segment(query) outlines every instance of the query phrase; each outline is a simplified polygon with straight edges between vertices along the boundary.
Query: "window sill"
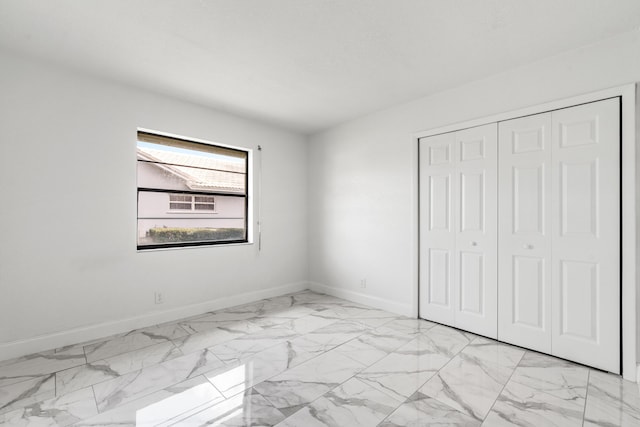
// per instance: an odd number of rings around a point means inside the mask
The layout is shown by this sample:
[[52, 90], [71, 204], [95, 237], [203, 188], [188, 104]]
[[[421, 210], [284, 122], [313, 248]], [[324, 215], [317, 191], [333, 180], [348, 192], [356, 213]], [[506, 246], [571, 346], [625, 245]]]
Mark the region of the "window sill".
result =
[[198, 249], [215, 248], [235, 246], [243, 246], [254, 245], [255, 242], [251, 241], [245, 242], [222, 243], [206, 244], [201, 244], [180, 246], [158, 247], [143, 248], [137, 247], [136, 253], [140, 253], [175, 250], [194, 249]]

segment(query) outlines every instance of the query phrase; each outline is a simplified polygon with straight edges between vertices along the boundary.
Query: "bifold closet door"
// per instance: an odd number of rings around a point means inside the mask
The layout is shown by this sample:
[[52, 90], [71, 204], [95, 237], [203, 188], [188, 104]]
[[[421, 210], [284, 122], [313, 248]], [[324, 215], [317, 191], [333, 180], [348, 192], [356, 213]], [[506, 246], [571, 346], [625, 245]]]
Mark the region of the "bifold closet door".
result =
[[620, 100], [614, 98], [499, 123], [499, 216], [499, 288], [498, 339], [620, 374], [620, 189]]
[[456, 228], [456, 237], [454, 283], [454, 308], [455, 326], [473, 332], [492, 338], [497, 338], [497, 165], [497, 124], [491, 124], [455, 132], [455, 146], [457, 150], [457, 185], [454, 221]]
[[450, 325], [493, 338], [497, 337], [497, 124], [490, 124], [461, 131], [420, 139], [420, 317]]
[[552, 299], [553, 305], [552, 354], [569, 359], [620, 374], [621, 266], [620, 129], [620, 98], [614, 98], [556, 111], [552, 113], [552, 211], [555, 218], [552, 222]]
[[551, 354], [551, 219], [551, 112], [499, 122], [499, 259], [498, 336], [499, 340]]
[[420, 193], [419, 197], [420, 211], [420, 275], [419, 279], [420, 307], [420, 317], [453, 326], [454, 322], [453, 284], [455, 248], [454, 190], [457, 186], [457, 175], [455, 169], [455, 133], [448, 133], [420, 139], [419, 144], [419, 153]]

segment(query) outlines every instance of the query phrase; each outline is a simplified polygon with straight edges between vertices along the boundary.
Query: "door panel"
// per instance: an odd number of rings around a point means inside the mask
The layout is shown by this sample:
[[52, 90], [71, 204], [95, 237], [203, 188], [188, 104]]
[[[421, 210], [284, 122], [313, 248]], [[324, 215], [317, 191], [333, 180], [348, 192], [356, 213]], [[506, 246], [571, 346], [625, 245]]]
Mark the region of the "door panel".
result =
[[451, 174], [446, 175], [434, 175], [428, 177], [429, 181], [429, 218], [430, 216], [429, 226], [431, 231], [438, 231], [449, 232], [451, 227], [450, 220], [450, 208]]
[[509, 320], [515, 325], [525, 328], [534, 329], [540, 332], [544, 332], [545, 321], [544, 320], [544, 303], [545, 281], [544, 273], [545, 269], [545, 263], [543, 258], [534, 257], [514, 256], [512, 269], [513, 273], [512, 288], [513, 302], [513, 318]]
[[596, 345], [599, 339], [597, 326], [599, 322], [597, 306], [600, 284], [598, 273], [598, 263], [567, 261], [560, 261], [560, 296], [561, 300], [559, 305], [560, 311], [560, 335], [565, 336], [570, 336], [575, 339], [586, 340]]
[[551, 353], [551, 275], [550, 262], [551, 240], [550, 217], [551, 197], [550, 193], [551, 113], [546, 113], [502, 122], [499, 125], [499, 236], [498, 339], [543, 352]]
[[511, 171], [513, 184], [513, 205], [511, 210], [513, 229], [513, 234], [521, 234], [525, 236], [532, 233], [544, 235], [544, 210], [545, 202], [544, 198], [545, 194], [544, 189], [546, 168], [544, 164], [539, 164], [530, 167], [522, 166], [514, 166]]
[[485, 199], [484, 188], [484, 173], [463, 173], [460, 175], [461, 179], [461, 192], [460, 196], [461, 204], [461, 231], [470, 231], [483, 232], [484, 226]]
[[620, 372], [620, 155], [620, 99], [614, 98], [553, 112], [552, 177], [553, 187], [553, 209], [559, 220], [553, 223], [553, 254], [552, 269], [553, 317], [552, 342], [553, 354], [616, 373]]
[[483, 255], [480, 253], [461, 251], [460, 254], [459, 272], [460, 282], [466, 285], [460, 289], [460, 311], [474, 315], [482, 315], [485, 313], [484, 304], [485, 283], [484, 282], [484, 264]]
[[438, 305], [447, 308], [450, 306], [450, 291], [451, 287], [450, 270], [450, 251], [446, 250], [433, 249], [429, 249], [429, 255], [428, 272], [429, 274], [428, 303]]
[[454, 148], [455, 134], [451, 133], [421, 139], [419, 143], [420, 163], [420, 276], [419, 292], [420, 298], [420, 317], [453, 326], [454, 322], [453, 297], [454, 257], [455, 243], [454, 201], [452, 194], [456, 184]]
[[433, 145], [429, 145], [427, 149], [429, 154], [429, 165], [451, 165], [451, 156], [450, 151], [452, 148], [451, 144], [450, 144], [445, 141], [443, 142], [436, 142], [435, 141]]
[[597, 217], [598, 213], [597, 204], [598, 192], [597, 185], [599, 181], [598, 174], [598, 158], [592, 158], [582, 161], [560, 162], [560, 199], [561, 235], [577, 237], [581, 235], [596, 237], [596, 227], [599, 221]]
[[481, 137], [477, 139], [472, 138], [467, 140], [460, 140], [460, 161], [485, 160], [485, 146], [486, 142], [484, 138], [485, 137]]
[[453, 291], [455, 306], [455, 325], [463, 329], [493, 338], [497, 338], [497, 123], [463, 130], [455, 133], [457, 159], [456, 172], [458, 178], [456, 214], [454, 216], [456, 232], [456, 264]]

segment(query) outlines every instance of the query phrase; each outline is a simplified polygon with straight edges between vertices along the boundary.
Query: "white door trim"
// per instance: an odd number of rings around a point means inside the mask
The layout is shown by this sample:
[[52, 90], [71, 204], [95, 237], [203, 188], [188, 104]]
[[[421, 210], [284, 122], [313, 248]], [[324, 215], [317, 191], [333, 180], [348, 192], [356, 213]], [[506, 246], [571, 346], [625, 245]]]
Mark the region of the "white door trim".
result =
[[636, 88], [636, 84], [628, 84], [572, 97], [481, 118], [474, 119], [415, 133], [411, 137], [411, 147], [413, 156], [414, 178], [414, 240], [413, 245], [415, 253], [413, 260], [415, 267], [414, 272], [413, 312], [418, 314], [419, 260], [419, 246], [418, 241], [419, 223], [418, 219], [419, 175], [417, 148], [420, 138], [535, 114], [618, 96], [622, 98], [622, 124], [621, 128], [622, 138], [622, 273], [622, 369], [624, 378], [634, 382], [638, 379], [637, 356], [637, 328], [636, 317], [638, 304], [636, 289], [638, 285], [638, 277], [636, 264], [637, 256], [636, 248], [638, 224], [637, 214], [640, 210], [640, 187], [636, 171], [636, 164], [640, 162], [640, 153], [635, 149], [636, 137], [636, 119], [638, 123], [638, 129], [640, 134], [640, 119], [636, 115], [636, 100], [640, 98], [640, 87]]

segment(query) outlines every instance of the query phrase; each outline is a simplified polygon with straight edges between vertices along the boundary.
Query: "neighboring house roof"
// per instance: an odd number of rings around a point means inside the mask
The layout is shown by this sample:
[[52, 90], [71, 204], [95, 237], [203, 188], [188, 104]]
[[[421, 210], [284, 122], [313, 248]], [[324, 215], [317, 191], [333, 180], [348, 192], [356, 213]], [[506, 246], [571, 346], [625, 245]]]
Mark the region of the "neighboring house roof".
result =
[[141, 147], [137, 147], [138, 158], [160, 163], [157, 166], [181, 178], [190, 189], [204, 191], [218, 191], [232, 193], [245, 193], [245, 162], [235, 162], [179, 153]]

